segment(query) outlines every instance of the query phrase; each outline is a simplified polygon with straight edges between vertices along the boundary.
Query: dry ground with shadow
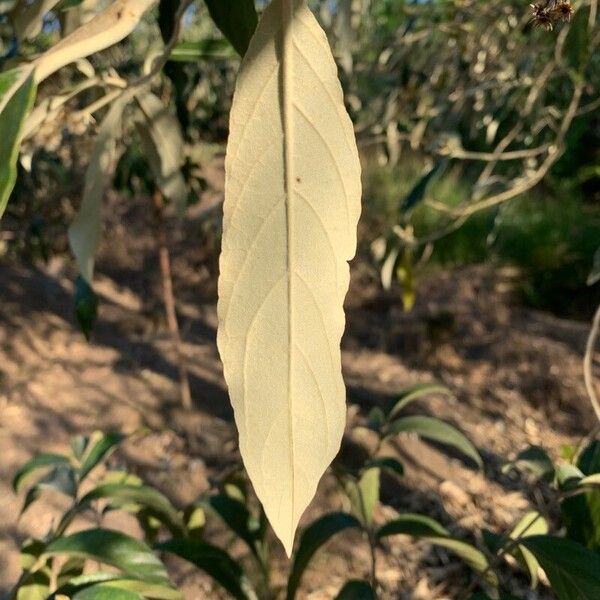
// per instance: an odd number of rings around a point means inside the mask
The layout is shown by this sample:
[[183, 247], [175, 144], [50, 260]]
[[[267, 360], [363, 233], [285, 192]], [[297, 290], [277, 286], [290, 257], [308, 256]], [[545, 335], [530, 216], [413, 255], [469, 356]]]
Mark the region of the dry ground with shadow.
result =
[[[142, 203], [114, 203], [99, 260], [97, 290], [102, 300], [100, 318], [90, 344], [80, 334], [72, 319], [73, 269], [68, 259], [57, 257], [44, 267], [0, 262], [0, 599], [18, 576], [18, 545], [27, 535], [45, 533], [62, 501], [51, 494], [17, 523], [21, 500], [12, 493], [9, 482], [17, 466], [39, 451], [66, 451], [70, 436], [99, 429], [132, 431], [143, 425], [152, 431], [143, 439], [126, 445], [115, 459], [158, 486], [180, 506], [208, 489], [212, 477], [238, 463], [236, 437], [215, 343], [215, 262], [210, 235], [193, 213], [183, 230], [172, 222], [175, 282], [185, 352], [188, 358], [195, 409], [191, 416], [179, 408], [177, 370], [161, 316], [159, 285], [149, 213]], [[461, 534], [486, 526], [504, 531], [537, 502], [514, 478], [500, 474], [502, 459], [528, 444], [543, 444], [557, 454], [562, 444], [572, 443], [594, 425], [581, 378], [581, 362], [588, 325], [562, 320], [519, 307], [495, 290], [497, 277], [486, 267], [450, 273], [431, 273], [421, 284], [416, 310], [406, 315], [395, 296], [381, 294], [363, 266], [354, 265], [352, 287], [347, 299], [348, 329], [343, 344], [343, 365], [348, 386], [349, 424], [358, 421], [372, 407], [394, 396], [403, 386], [420, 381], [440, 381], [455, 391], [456, 400], [435, 396], [417, 405], [418, 411], [442, 417], [465, 431], [482, 453], [487, 467], [485, 478], [458, 459], [414, 439], [401, 439], [387, 450], [399, 453], [408, 470], [402, 481], [383, 480], [383, 505], [377, 518], [393, 515], [395, 509], [426, 512]], [[403, 538], [392, 539], [378, 561], [383, 597], [422, 600], [453, 598], [469, 575], [449, 554]], [[336, 538], [318, 557], [304, 580], [302, 598], [324, 599], [333, 597], [348, 574], [361, 578], [370, 570], [367, 547], [356, 534]], [[207, 579], [179, 563], [174, 575], [189, 599], [222, 597]], [[326, 476], [307, 517], [346, 506], [330, 476]], [[278, 546], [276, 579], [281, 581], [287, 565]], [[349, 448], [372, 443], [352, 433]], [[227, 540], [223, 529], [213, 527], [212, 539]], [[112, 525], [134, 530], [134, 524], [121, 520]], [[517, 588], [526, 589], [525, 576], [514, 581]], [[243, 555], [243, 548], [234, 544], [231, 552]]]

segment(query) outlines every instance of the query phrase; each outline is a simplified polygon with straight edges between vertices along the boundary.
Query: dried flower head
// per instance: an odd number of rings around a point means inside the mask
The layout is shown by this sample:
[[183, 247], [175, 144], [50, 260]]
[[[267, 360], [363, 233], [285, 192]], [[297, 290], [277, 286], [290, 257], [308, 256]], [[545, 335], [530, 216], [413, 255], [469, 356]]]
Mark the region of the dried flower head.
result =
[[552, 15], [564, 22], [569, 22], [573, 13], [574, 13], [574, 9], [570, 1], [571, 0], [559, 0], [553, 5], [552, 10]]
[[536, 3], [530, 5], [532, 10], [532, 20], [534, 24], [538, 27], [544, 28], [548, 31], [553, 31], [553, 19], [548, 4], [544, 5]]

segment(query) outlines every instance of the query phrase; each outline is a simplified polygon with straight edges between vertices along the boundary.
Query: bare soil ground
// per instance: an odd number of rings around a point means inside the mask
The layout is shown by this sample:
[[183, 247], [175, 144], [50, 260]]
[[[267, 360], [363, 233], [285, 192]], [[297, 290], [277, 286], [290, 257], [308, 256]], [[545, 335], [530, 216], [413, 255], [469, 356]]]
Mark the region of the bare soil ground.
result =
[[[128, 443], [117, 459], [167, 493], [180, 506], [209, 488], [211, 478], [238, 462], [236, 436], [215, 343], [215, 265], [211, 231], [192, 215], [184, 230], [172, 224], [175, 282], [185, 352], [188, 358], [195, 409], [191, 416], [179, 407], [176, 366], [161, 315], [160, 292], [149, 212], [141, 204], [114, 204], [98, 264], [98, 292], [102, 300], [100, 319], [89, 344], [81, 336], [72, 318], [73, 268], [66, 258], [55, 258], [46, 266], [0, 265], [0, 598], [11, 588], [19, 573], [18, 545], [29, 535], [44, 535], [62, 502], [51, 494], [17, 523], [21, 501], [9, 486], [16, 468], [38, 451], [66, 451], [71, 436], [99, 429], [132, 431], [144, 425], [153, 432], [137, 443]], [[347, 383], [350, 424], [410, 383], [437, 380], [454, 390], [456, 401], [436, 396], [418, 404], [419, 411], [446, 419], [467, 433], [481, 452], [486, 464], [484, 477], [462, 461], [415, 439], [401, 439], [389, 450], [399, 453], [408, 471], [400, 483], [385, 480], [380, 520], [397, 510], [414, 510], [436, 517], [457, 533], [478, 532], [482, 526], [505, 531], [538, 502], [517, 479], [500, 473], [503, 460], [528, 444], [542, 444], [558, 455], [561, 445], [575, 442], [594, 425], [580, 374], [587, 324], [562, 320], [520, 307], [496, 290], [497, 277], [490, 269], [477, 267], [451, 273], [430, 273], [421, 284], [416, 310], [404, 314], [397, 297], [381, 293], [362, 265], [355, 265], [347, 304], [348, 328], [343, 343], [343, 366]], [[451, 555], [405, 538], [396, 538], [379, 557], [380, 597], [425, 600], [455, 598], [469, 574]], [[304, 580], [301, 598], [331, 599], [347, 577], [365, 577], [370, 570], [367, 545], [356, 534], [338, 537], [318, 556]], [[174, 575], [189, 599], [220, 598], [221, 594], [207, 578], [180, 564]], [[325, 477], [306, 519], [345, 505], [330, 476]], [[288, 565], [277, 545], [277, 579], [282, 581]], [[526, 577], [515, 577], [514, 590], [526, 589]], [[544, 591], [527, 598], [550, 598]]]

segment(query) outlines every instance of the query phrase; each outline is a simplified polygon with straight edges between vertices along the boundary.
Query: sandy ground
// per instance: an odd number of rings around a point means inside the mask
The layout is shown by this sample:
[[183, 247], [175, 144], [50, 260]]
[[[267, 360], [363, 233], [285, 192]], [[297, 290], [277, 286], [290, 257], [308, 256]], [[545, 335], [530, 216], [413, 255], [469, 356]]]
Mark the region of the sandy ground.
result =
[[[90, 344], [79, 333], [72, 319], [72, 265], [62, 257], [38, 268], [0, 262], [0, 599], [19, 575], [18, 545], [29, 535], [44, 535], [62, 504], [57, 496], [49, 495], [17, 523], [21, 499], [11, 492], [10, 481], [17, 467], [38, 451], [66, 451], [70, 436], [99, 429], [131, 431], [142, 425], [153, 430], [142, 442], [127, 444], [118, 459], [168, 494], [180, 506], [208, 489], [211, 477], [238, 462], [235, 433], [215, 343], [214, 260], [206, 235], [194, 221], [185, 232], [173, 234], [176, 291], [185, 352], [188, 358], [195, 409], [191, 416], [179, 408], [176, 366], [161, 315], [152, 238], [139, 233], [148, 229], [141, 211], [132, 209], [114, 217], [101, 252], [97, 289], [102, 299], [101, 315]], [[428, 275], [421, 285], [416, 310], [405, 315], [395, 295], [382, 295], [363, 268], [355, 266], [347, 303], [348, 329], [343, 344], [343, 366], [348, 389], [349, 423], [362, 419], [369, 409], [395, 395], [403, 386], [420, 381], [439, 381], [454, 390], [456, 400], [435, 396], [414, 406], [420, 412], [444, 418], [467, 433], [484, 456], [485, 478], [460, 460], [413, 438], [402, 438], [389, 449], [402, 457], [408, 472], [400, 482], [383, 482], [383, 504], [376, 517], [383, 519], [398, 509], [426, 512], [459, 533], [479, 531], [484, 526], [505, 531], [538, 502], [515, 478], [500, 474], [503, 459], [528, 444], [542, 444], [558, 455], [561, 445], [574, 442], [594, 425], [582, 382], [581, 367], [587, 324], [563, 320], [519, 307], [497, 291], [497, 276], [485, 267]], [[403, 538], [392, 540], [379, 558], [380, 597], [430, 600], [452, 598], [469, 575], [450, 554]], [[331, 599], [349, 574], [361, 578], [369, 572], [369, 553], [361, 538], [353, 534], [335, 540], [318, 557], [305, 579], [301, 598]], [[189, 599], [222, 597], [208, 579], [179, 564], [174, 575]], [[345, 506], [329, 475], [325, 477], [307, 517]], [[282, 580], [288, 565], [277, 547], [276, 580]], [[526, 578], [518, 576], [514, 582], [515, 589], [525, 589]], [[191, 253], [185, 248], [202, 236], [203, 242]], [[551, 597], [541, 592], [529, 599]]]

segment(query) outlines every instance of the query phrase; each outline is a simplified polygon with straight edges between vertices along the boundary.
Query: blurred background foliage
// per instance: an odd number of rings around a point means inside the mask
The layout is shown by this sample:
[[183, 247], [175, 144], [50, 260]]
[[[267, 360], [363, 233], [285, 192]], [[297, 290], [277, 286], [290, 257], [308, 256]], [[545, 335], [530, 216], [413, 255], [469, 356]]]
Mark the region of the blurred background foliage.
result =
[[[526, 303], [572, 317], [588, 318], [600, 297], [600, 285], [587, 285], [600, 238], [600, 37], [595, 0], [577, 2], [571, 23], [560, 23], [553, 32], [534, 27], [528, 3], [518, 0], [491, 2], [483, 0], [324, 0], [311, 2], [333, 45], [364, 165], [364, 211], [361, 229], [361, 256], [371, 265], [373, 278], [402, 296], [406, 309], [418, 298], [418, 279], [425, 269], [487, 262], [510, 269], [509, 287]], [[66, 230], [77, 209], [91, 145], [105, 109], [101, 101], [108, 88], [90, 87], [71, 97], [25, 140], [17, 184], [2, 225], [0, 252], [38, 260], [67, 250]], [[182, 36], [153, 91], [178, 118], [185, 144], [184, 174], [191, 203], [206, 189], [202, 168], [223, 154], [231, 96], [239, 57], [210, 19], [205, 3], [195, 2], [186, 11]], [[43, 51], [109, 3], [102, 0], [71, 0], [22, 2], [0, 1], [0, 55], [3, 69]], [[146, 62], [160, 51], [172, 32], [171, 16], [178, 0], [162, 0], [126, 40], [54, 75], [41, 86], [37, 102], [68, 93], [90, 73], [130, 80], [142, 73]], [[114, 184], [122, 192], [146, 194], [152, 189], [145, 157], [132, 131], [124, 130]], [[28, 31], [19, 30], [16, 14], [25, 7], [38, 9], [39, 18]], [[206, 216], [218, 229], [218, 210]]]

